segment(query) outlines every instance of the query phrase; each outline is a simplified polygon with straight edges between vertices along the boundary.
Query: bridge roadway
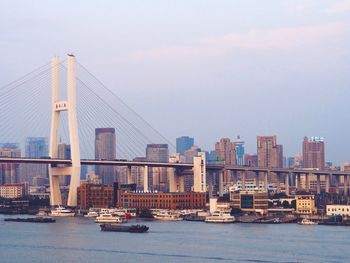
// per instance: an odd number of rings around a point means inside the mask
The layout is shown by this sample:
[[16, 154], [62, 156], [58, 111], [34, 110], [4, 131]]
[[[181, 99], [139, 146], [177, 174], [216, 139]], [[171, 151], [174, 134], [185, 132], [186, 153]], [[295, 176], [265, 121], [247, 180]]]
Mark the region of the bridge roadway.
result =
[[[350, 176], [350, 172], [330, 170], [304, 169], [271, 168], [265, 168], [249, 166], [231, 166], [220, 164], [210, 164], [206, 165], [206, 169], [210, 171], [219, 171], [226, 170], [242, 172], [247, 171], [255, 172], [276, 173], [283, 173], [306, 174], [322, 175], [345, 176]], [[160, 167], [172, 168], [187, 169], [192, 169], [194, 164], [182, 163], [171, 163], [149, 162], [140, 162], [121, 160], [105, 160], [85, 159], [81, 159], [81, 165], [101, 165], [124, 166], [137, 166]], [[0, 157], [0, 163], [18, 163], [57, 164], [55, 165], [62, 164], [72, 164], [72, 161], [68, 159], [35, 158], [14, 157]]]

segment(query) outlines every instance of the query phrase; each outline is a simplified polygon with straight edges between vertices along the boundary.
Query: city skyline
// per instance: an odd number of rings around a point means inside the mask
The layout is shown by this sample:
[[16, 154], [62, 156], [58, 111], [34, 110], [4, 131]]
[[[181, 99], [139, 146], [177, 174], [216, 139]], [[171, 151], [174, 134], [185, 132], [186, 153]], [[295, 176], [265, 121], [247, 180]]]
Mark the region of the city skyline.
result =
[[[350, 126], [348, 119], [349, 112], [346, 99], [349, 95], [347, 72], [349, 68], [347, 61], [349, 40], [349, 12], [344, 1], [267, 1], [262, 5], [259, 1], [237, 2], [224, 1], [222, 5], [207, 1], [171, 4], [154, 1], [150, 5], [106, 2], [98, 7], [90, 3], [74, 2], [68, 10], [63, 3], [6, 3], [1, 11], [2, 22], [0, 28], [5, 35], [0, 53], [7, 63], [0, 66], [1, 87], [46, 61], [54, 54], [76, 53], [80, 58], [102, 81], [153, 125], [167, 138], [175, 138], [181, 134], [193, 134], [202, 148], [208, 149], [221, 137], [233, 138], [238, 134], [245, 139], [247, 152], [252, 152], [255, 147], [255, 136], [277, 134], [287, 156], [301, 152], [299, 142], [305, 136], [324, 136], [327, 142], [327, 159], [337, 163], [349, 161], [348, 152]], [[89, 31], [81, 30], [86, 24], [90, 25]], [[104, 13], [104, 19], [100, 19], [99, 13]], [[10, 29], [16, 25], [16, 32]], [[79, 12], [83, 3], [84, 11]]]

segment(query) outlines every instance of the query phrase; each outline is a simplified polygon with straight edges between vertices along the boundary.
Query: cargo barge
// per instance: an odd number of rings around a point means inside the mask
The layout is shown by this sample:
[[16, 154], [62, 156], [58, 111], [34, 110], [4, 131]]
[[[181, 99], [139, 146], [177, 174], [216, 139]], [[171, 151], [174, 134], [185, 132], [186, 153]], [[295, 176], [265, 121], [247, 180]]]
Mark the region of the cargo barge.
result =
[[134, 225], [128, 226], [113, 224], [102, 224], [100, 225], [101, 231], [116, 232], [121, 232], [140, 233], [144, 233], [148, 231], [149, 227], [148, 227], [144, 225]]
[[52, 218], [48, 217], [32, 217], [30, 218], [5, 218], [4, 221], [15, 222], [21, 222], [38, 223], [52, 223], [56, 222], [56, 220]]

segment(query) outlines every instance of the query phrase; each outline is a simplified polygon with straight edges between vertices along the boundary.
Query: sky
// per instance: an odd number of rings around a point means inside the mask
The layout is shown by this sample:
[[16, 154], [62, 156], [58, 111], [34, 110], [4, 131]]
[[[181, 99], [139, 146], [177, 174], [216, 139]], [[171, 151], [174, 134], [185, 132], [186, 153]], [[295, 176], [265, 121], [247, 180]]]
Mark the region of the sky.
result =
[[175, 142], [175, 138], [182, 135], [194, 136], [196, 143], [206, 150], [214, 149], [215, 142], [222, 137], [235, 138], [238, 134], [246, 143], [247, 152], [256, 153], [256, 135], [278, 135], [278, 143], [283, 144], [285, 156], [292, 156], [302, 151], [301, 145], [304, 136], [323, 136], [326, 143], [326, 159], [335, 163], [350, 161], [350, 74], [350, 0], [301, 0], [239, 0], [188, 0], [166, 1], [162, 0], [94, 1], [22, 1], [2, 1], [0, 12], [0, 87], [46, 63], [56, 54], [64, 58], [67, 53], [74, 53], [78, 60], [115, 93], [166, 137]]

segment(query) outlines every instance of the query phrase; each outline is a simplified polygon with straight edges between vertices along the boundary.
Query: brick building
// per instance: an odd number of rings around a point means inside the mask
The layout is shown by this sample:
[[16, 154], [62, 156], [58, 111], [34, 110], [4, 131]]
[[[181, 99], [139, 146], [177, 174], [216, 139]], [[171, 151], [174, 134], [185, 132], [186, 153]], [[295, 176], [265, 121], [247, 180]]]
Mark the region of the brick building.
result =
[[186, 192], [166, 193], [162, 192], [154, 193], [141, 193], [129, 192], [127, 191], [120, 194], [120, 202], [119, 206], [127, 208], [134, 208], [141, 209], [145, 208], [156, 209], [200, 209], [205, 208], [206, 202], [206, 194], [197, 192]]
[[115, 206], [114, 196], [115, 190], [114, 192], [114, 187], [110, 186], [106, 186], [91, 184], [83, 184], [78, 187], [77, 194], [77, 198], [78, 208], [83, 209], [88, 209], [92, 207], [106, 208]]

